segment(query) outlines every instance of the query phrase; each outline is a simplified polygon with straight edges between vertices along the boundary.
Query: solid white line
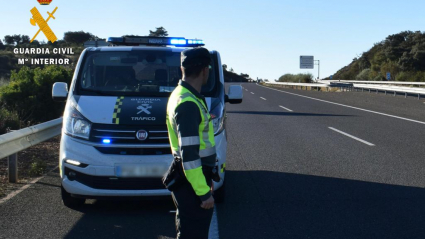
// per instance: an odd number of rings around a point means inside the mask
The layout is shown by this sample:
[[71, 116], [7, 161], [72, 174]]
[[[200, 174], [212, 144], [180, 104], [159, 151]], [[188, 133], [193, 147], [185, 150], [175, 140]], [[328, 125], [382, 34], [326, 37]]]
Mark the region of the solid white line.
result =
[[6, 198], [0, 199], [0, 204], [4, 203], [9, 200], [11, 199], [23, 191], [28, 188], [32, 185], [36, 183], [43, 178], [49, 173], [57, 169], [59, 167], [57, 166], [44, 175], [40, 177], [36, 178], [30, 182], [19, 189], [12, 192], [5, 197]]
[[266, 100], [265, 98], [261, 97], [260, 96], [261, 99]]
[[344, 135], [356, 140], [361, 142], [370, 146], [375, 146], [375, 145], [371, 143], [356, 137], [342, 131], [336, 129], [332, 127], [327, 127], [330, 129]]
[[293, 111], [287, 108], [280, 105], [279, 106], [279, 107], [291, 112], [293, 112]]
[[254, 94], [252, 91], [251, 94]]
[[208, 238], [211, 239], [219, 239], [218, 221], [217, 218], [216, 206], [214, 206], [212, 219], [211, 222], [209, 230], [209, 234]]
[[354, 109], [363, 111], [367, 112], [381, 115], [390, 117], [404, 120], [425, 125], [425, 122], [420, 121], [402, 117], [397, 116], [379, 112], [374, 111], [356, 107], [351, 106], [333, 102], [319, 99], [302, 95], [297, 94], [284, 91], [271, 88], [259, 85], [257, 85], [271, 90], [273, 90], [278, 91], [284, 93], [293, 95], [310, 99], [323, 102], [341, 106]]

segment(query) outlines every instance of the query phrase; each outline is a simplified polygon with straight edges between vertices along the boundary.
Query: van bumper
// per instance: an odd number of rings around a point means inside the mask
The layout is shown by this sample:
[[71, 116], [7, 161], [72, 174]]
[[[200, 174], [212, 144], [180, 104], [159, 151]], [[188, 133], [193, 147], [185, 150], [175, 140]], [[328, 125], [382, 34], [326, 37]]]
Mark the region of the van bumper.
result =
[[[62, 185], [67, 192], [78, 197], [94, 198], [101, 197], [138, 197], [161, 196], [168, 196], [171, 194], [169, 190], [165, 189], [162, 185], [160, 177], [154, 182], [155, 186], [149, 185], [146, 186], [155, 189], [145, 189], [141, 190], [133, 189], [107, 189], [103, 184], [102, 188], [94, 188], [90, 186], [94, 185], [86, 182], [89, 180], [94, 180], [109, 183], [108, 179], [116, 180], [115, 164], [133, 164], [144, 165], [142, 164], [156, 165], [165, 169], [170, 165], [173, 159], [172, 154], [162, 155], [120, 155], [104, 154], [100, 152], [93, 146], [82, 140], [76, 139], [65, 134], [62, 134], [60, 150], [60, 156], [59, 160]], [[214, 182], [214, 190], [219, 189], [223, 184], [225, 172], [221, 169], [222, 165], [225, 166], [226, 158], [227, 141], [225, 135], [225, 130], [220, 134], [215, 136], [216, 144], [217, 158], [219, 161], [219, 169], [221, 180], [219, 183]], [[84, 176], [87, 180], [85, 181], [70, 178], [69, 175], [65, 175], [65, 171], [73, 171]], [[67, 159], [77, 161], [86, 166], [86, 167], [75, 166], [65, 162]]]

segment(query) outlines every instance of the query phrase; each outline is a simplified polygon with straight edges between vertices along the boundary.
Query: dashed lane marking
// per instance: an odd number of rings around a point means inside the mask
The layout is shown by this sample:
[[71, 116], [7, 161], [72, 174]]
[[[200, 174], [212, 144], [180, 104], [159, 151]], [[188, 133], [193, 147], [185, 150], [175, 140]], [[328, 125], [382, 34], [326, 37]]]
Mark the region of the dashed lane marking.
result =
[[265, 98], [261, 97], [260, 96], [261, 99], [266, 100]]
[[280, 105], [279, 106], [279, 107], [284, 109], [290, 112], [294, 112], [293, 111], [287, 108]]
[[371, 143], [366, 141], [354, 136], [344, 132], [336, 129], [332, 127], [327, 127], [330, 129], [334, 131], [344, 135], [351, 138], [363, 143], [370, 146], [375, 146], [375, 145]]
[[379, 112], [374, 111], [356, 107], [351, 106], [333, 102], [319, 99], [302, 95], [297, 94], [284, 91], [271, 88], [259, 85], [258, 86], [266, 88], [272, 90], [278, 91], [284, 93], [293, 95], [310, 99], [318, 101], [327, 103], [341, 106], [358, 110], [376, 114], [385, 116], [399, 119], [412, 122], [421, 124], [425, 125], [425, 122], [411, 119], [397, 116]]
[[251, 94], [254, 94], [252, 91]]

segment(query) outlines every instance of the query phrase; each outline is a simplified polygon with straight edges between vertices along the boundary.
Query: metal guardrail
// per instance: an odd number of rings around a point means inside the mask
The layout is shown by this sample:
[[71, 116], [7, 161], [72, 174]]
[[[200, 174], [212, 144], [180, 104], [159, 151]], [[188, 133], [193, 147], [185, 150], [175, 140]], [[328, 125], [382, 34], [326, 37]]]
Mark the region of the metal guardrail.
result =
[[418, 97], [419, 100], [423, 94], [424, 96], [425, 94], [425, 89], [423, 88], [402, 87], [394, 86], [382, 85], [378, 85], [358, 84], [353, 84], [353, 87], [356, 91], [360, 89], [363, 91], [365, 89], [370, 91], [368, 92], [375, 91], [376, 93], [383, 92], [386, 94], [389, 92], [392, 92], [394, 96], [398, 93], [401, 93], [405, 95], [405, 99], [409, 95], [414, 95]]
[[[293, 88], [302, 87], [311, 87], [311, 89], [317, 88], [317, 89], [325, 87], [329, 90], [329, 88], [340, 88], [341, 90], [352, 91], [362, 91], [367, 90], [370, 92], [377, 92], [375, 93], [384, 92], [386, 95], [388, 92], [392, 92], [394, 96], [398, 94], [404, 94], [405, 98], [409, 95], [414, 95], [419, 99], [423, 96], [425, 96], [425, 88], [413, 87], [406, 87], [389, 85], [392, 83], [386, 81], [387, 85], [365, 84], [355, 84], [356, 81], [326, 81], [322, 81], [319, 83], [297, 83], [275, 82], [268, 82], [263, 84], [286, 86]], [[425, 82], [402, 82], [406, 84], [417, 85], [425, 85]], [[366, 82], [364, 81], [357, 81], [358, 82]], [[383, 80], [378, 82], [383, 83]]]
[[324, 83], [325, 84], [329, 84], [327, 83], [332, 82], [351, 83], [370, 84], [392, 85], [408, 85], [421, 86], [425, 86], [425, 82], [412, 82], [394, 81], [366, 81], [348, 80], [321, 80], [320, 82]]
[[11, 132], [6, 134], [0, 135], [0, 159], [3, 158], [8, 157], [9, 182], [18, 182], [18, 172], [17, 168], [18, 162], [17, 154], [18, 152], [54, 137], [61, 134], [62, 122], [62, 118], [61, 118], [19, 130]]

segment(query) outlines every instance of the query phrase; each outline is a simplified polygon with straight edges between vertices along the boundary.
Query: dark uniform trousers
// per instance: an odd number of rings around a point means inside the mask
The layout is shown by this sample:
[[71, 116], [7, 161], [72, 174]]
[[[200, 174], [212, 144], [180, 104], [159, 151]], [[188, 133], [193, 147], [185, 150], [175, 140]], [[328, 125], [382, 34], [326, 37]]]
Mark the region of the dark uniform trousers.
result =
[[[202, 202], [200, 198], [196, 194], [190, 183], [187, 180], [186, 182], [173, 191], [172, 194], [173, 200], [177, 208], [176, 213], [176, 221], [177, 239], [208, 239], [209, 228], [211, 221], [213, 213], [213, 208], [209, 209], [203, 209], [201, 206]], [[212, 179], [211, 171], [212, 170], [208, 169], [203, 170], [208, 185], [211, 187]], [[208, 167], [203, 166], [203, 169]]]

